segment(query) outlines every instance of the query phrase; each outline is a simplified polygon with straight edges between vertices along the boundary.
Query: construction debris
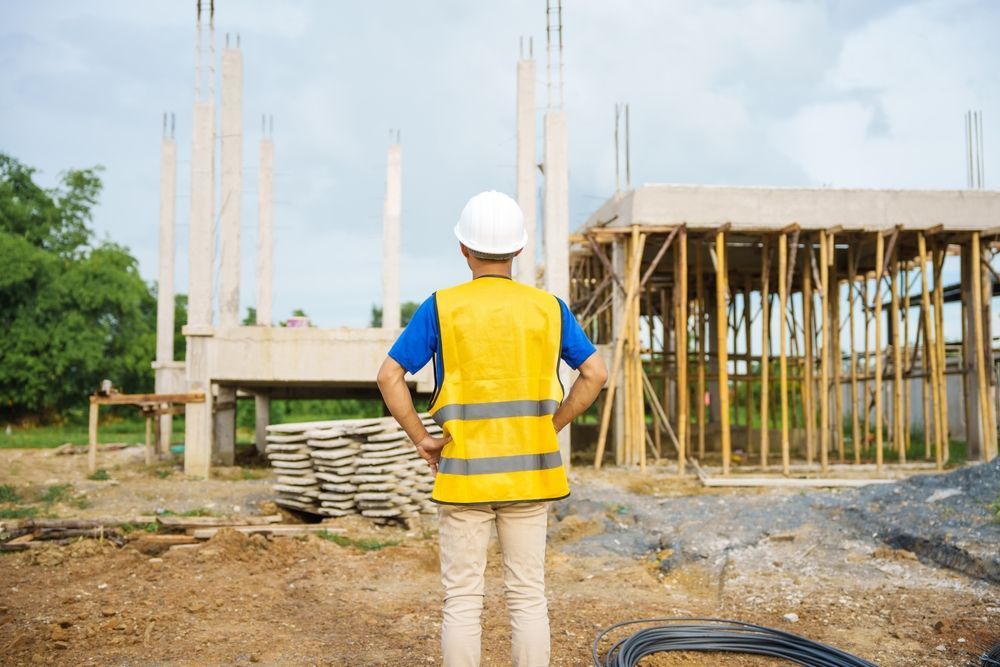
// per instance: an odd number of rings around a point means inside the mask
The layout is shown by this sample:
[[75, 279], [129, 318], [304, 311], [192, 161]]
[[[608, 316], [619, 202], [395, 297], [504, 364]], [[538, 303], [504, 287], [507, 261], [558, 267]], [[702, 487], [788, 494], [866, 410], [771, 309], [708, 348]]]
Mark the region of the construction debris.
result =
[[[379, 418], [269, 425], [266, 452], [278, 477], [273, 487], [277, 493], [276, 504], [296, 510], [331, 517], [340, 517], [359, 513], [378, 524], [401, 523], [421, 513], [432, 514], [436, 511], [430, 499], [434, 479], [425, 461], [419, 457], [412, 442], [394, 419]], [[420, 416], [433, 436], [442, 432], [428, 414]]]

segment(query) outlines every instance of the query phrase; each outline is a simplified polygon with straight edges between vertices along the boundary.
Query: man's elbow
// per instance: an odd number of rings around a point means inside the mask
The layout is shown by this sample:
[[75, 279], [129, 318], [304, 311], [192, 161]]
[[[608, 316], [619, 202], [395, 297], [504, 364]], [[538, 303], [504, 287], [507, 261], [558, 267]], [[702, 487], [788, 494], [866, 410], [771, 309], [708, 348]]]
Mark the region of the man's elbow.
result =
[[600, 387], [604, 387], [609, 377], [609, 372], [603, 360], [601, 360], [599, 366], [595, 369], [593, 381]]
[[379, 388], [383, 393], [392, 385], [399, 374], [393, 366], [396, 365], [391, 363], [388, 357], [380, 367], [376, 377], [376, 381]]
[[608, 379], [608, 371], [603, 359], [596, 351], [579, 369], [582, 375], [589, 381], [599, 387], [603, 387]]

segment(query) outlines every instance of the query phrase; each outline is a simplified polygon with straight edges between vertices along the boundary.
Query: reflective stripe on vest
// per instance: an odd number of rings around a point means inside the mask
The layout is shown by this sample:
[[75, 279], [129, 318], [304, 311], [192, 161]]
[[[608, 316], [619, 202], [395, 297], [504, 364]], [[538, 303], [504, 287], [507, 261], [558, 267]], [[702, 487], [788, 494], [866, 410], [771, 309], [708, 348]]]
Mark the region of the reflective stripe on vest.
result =
[[513, 400], [471, 404], [452, 404], [443, 406], [433, 413], [432, 418], [441, 425], [450, 420], [471, 420], [497, 418], [518, 417], [553, 415], [560, 404], [555, 400]]
[[440, 335], [442, 374], [429, 411], [451, 438], [442, 451], [431, 499], [439, 503], [470, 504], [548, 500], [564, 497], [570, 493], [552, 419], [564, 395], [557, 375], [561, 350], [562, 310], [557, 298], [548, 293], [505, 278], [489, 276], [437, 292], [435, 298]]

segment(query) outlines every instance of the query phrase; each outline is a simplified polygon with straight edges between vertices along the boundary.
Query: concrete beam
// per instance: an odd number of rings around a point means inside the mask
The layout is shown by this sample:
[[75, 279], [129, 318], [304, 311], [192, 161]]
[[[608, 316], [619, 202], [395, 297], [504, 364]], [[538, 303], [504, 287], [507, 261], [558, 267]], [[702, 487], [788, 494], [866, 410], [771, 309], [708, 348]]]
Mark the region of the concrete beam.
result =
[[228, 48], [222, 51], [221, 128], [220, 231], [219, 310], [219, 323], [225, 326], [237, 325], [240, 320], [240, 233], [242, 154], [243, 133], [242, 126], [242, 96], [243, 62], [241, 50]]
[[[171, 137], [163, 137], [161, 144], [160, 171], [159, 263], [157, 294], [156, 354], [156, 362], [163, 364], [174, 361], [175, 297], [174, 281], [175, 259], [176, 193], [176, 141]], [[169, 445], [172, 429], [172, 415], [161, 415], [157, 421], [157, 442], [161, 444], [161, 451]], [[165, 393], [165, 375], [158, 368], [155, 372], [155, 392]]]
[[263, 326], [270, 326], [272, 322], [273, 246], [272, 236], [273, 228], [273, 175], [274, 149], [273, 140], [261, 138], [258, 174], [258, 228], [256, 286], [257, 290], [256, 303], [256, 324]]
[[400, 303], [400, 236], [401, 214], [401, 145], [393, 144], [388, 147], [386, 185], [383, 218], [383, 295], [382, 328], [397, 331], [401, 326]]
[[909, 230], [931, 229], [940, 225], [946, 231], [977, 231], [996, 230], [1000, 217], [1000, 192], [977, 190], [927, 190], [739, 187], [657, 184], [638, 187], [626, 195], [611, 198], [589, 218], [585, 226], [673, 225], [686, 224], [690, 230], [713, 229], [728, 223], [733, 231], [778, 231], [795, 222], [802, 230], [840, 228], [846, 232], [888, 230], [900, 225]]
[[517, 65], [517, 92], [516, 131], [517, 135], [516, 196], [524, 217], [524, 223], [528, 239], [527, 244], [516, 260], [517, 266], [517, 280], [534, 287], [537, 281], [535, 248], [536, 240], [536, 148], [535, 125], [535, 63], [533, 59], [521, 59]]

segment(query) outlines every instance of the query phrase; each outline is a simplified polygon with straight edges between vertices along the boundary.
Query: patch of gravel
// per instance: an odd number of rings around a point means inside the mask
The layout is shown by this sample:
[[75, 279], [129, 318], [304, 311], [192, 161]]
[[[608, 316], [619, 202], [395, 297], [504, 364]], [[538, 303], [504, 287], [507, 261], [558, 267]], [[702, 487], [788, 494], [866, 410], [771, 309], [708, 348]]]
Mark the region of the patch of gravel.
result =
[[944, 474], [915, 476], [897, 483], [850, 489], [795, 491], [784, 490], [758, 493], [705, 494], [664, 498], [637, 494], [600, 482], [575, 483], [572, 497], [555, 504], [551, 535], [557, 538], [562, 520], [571, 517], [603, 526], [603, 531], [560, 545], [561, 550], [576, 556], [648, 556], [664, 551], [667, 555], [659, 559], [664, 570], [692, 561], [723, 562], [729, 553], [804, 528], [816, 529], [831, 543], [852, 540], [871, 545], [880, 542], [915, 553], [922, 560], [988, 581], [1000, 582], [1000, 527], [990, 506], [1000, 493], [1000, 457], [989, 464], [972, 465]]

